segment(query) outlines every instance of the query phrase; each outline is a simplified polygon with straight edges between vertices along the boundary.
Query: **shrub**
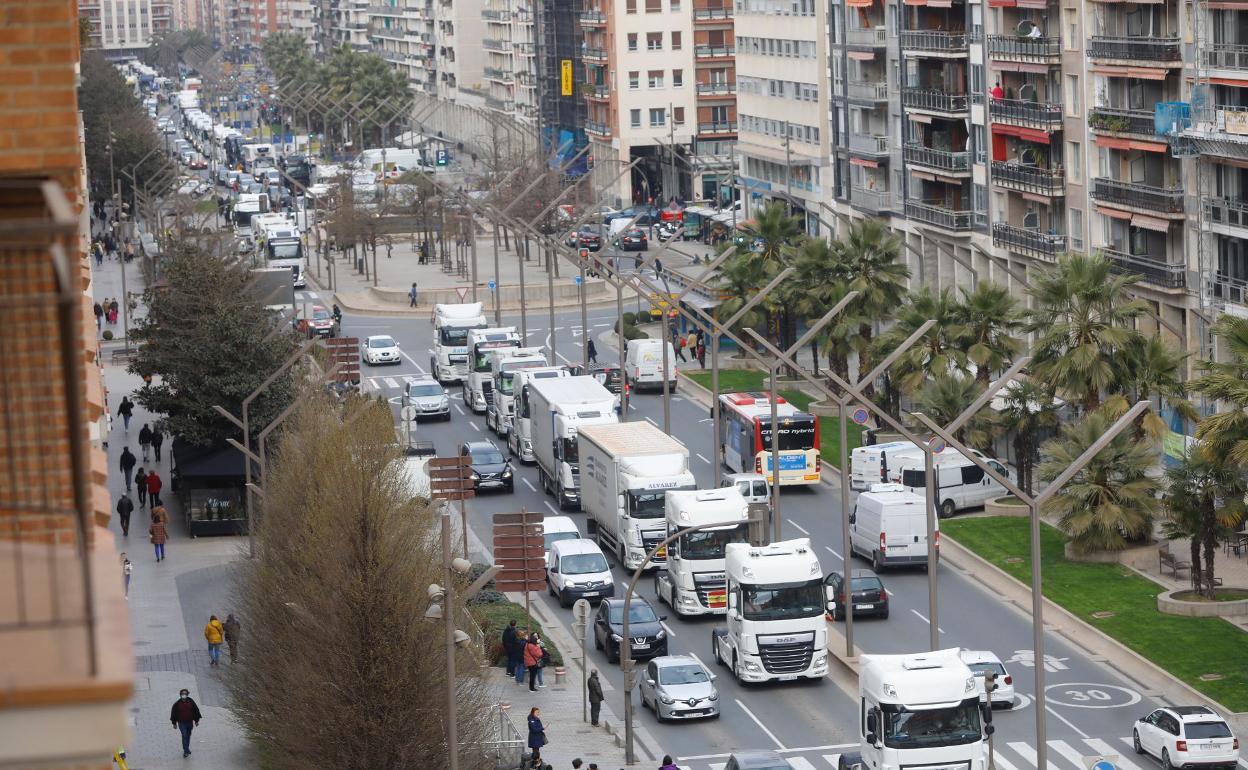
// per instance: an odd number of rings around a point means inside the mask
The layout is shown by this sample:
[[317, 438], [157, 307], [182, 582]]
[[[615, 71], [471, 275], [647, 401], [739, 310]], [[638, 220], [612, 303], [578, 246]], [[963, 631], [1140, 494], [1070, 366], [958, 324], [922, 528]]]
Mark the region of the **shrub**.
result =
[[102, 338], [107, 341], [108, 340], [112, 340], [114, 336], [112, 330], [104, 330], [102, 334]]
[[633, 325], [636, 323], [636, 313], [629, 311], [627, 311], [622, 314], [623, 321], [626, 326]]
[[517, 628], [535, 630], [540, 634], [551, 656], [551, 665], [563, 665], [562, 653], [549, 637], [542, 631], [541, 624], [533, 617], [526, 618], [523, 605], [504, 600], [503, 602], [471, 606], [470, 612], [480, 626], [485, 636], [486, 659], [496, 666], [506, 666], [506, 657], [502, 644], [502, 633], [512, 619], [517, 620]]
[[624, 336], [625, 340], [644, 339], [649, 337], [648, 333], [634, 326], [626, 326]]

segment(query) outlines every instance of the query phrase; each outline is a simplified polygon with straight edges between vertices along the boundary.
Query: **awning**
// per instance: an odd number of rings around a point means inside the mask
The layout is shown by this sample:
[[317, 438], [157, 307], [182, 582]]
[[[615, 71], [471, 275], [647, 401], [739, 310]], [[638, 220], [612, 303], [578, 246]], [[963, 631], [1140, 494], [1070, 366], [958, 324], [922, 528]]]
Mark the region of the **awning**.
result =
[[848, 58], [861, 61], [870, 61], [874, 59], [875, 55], [874, 51], [867, 51], [849, 50], [847, 52]]
[[988, 7], [1016, 7], [1016, 0], [988, 0]]
[[910, 120], [919, 123], [930, 124], [933, 120], [932, 116], [914, 112], [910, 112], [906, 115]]
[[874, 4], [874, 0], [847, 0], [847, 6], [852, 7], [862, 8], [871, 6]]
[[1049, 145], [1051, 137], [1049, 133], [1042, 130], [1003, 124], [993, 123], [992, 128], [994, 135], [1004, 135], [1013, 136], [1025, 140]]
[[877, 161], [855, 157], [851, 157], [849, 162], [853, 165], [856, 165], [869, 168], [878, 168], [879, 164]]
[[1096, 207], [1097, 211], [1103, 215], [1113, 218], [1129, 221], [1131, 220], [1133, 215], [1129, 212], [1122, 211], [1098, 205]]
[[1127, 77], [1151, 80], [1164, 80], [1168, 75], [1168, 69], [1104, 65], [1099, 65], [1089, 69], [1095, 74], [1116, 77]]
[[1109, 149], [1125, 150], [1135, 150], [1160, 153], [1166, 153], [1170, 150], [1168, 144], [1161, 142], [1154, 142], [1113, 137], [1097, 136], [1095, 141], [1097, 146]]
[[916, 178], [926, 181], [937, 181], [936, 175], [925, 172], [911, 169], [911, 174]]
[[952, 0], [928, 0], [927, 4], [929, 7], [942, 8], [952, 8]]
[[1022, 192], [1021, 194], [1024, 199], [1033, 201], [1041, 204], [1048, 205], [1050, 204], [1050, 199], [1044, 196], [1027, 192]]
[[1168, 220], [1138, 214], [1134, 214], [1131, 218], [1131, 224], [1135, 226], [1163, 233], [1168, 232], [1170, 224]]
[[1050, 70], [1050, 65], [1032, 63], [1014, 62], [1009, 62], [993, 60], [991, 65], [996, 69], [1002, 71], [1028, 73], [1046, 74]]
[[1234, 10], [1248, 10], [1248, 3], [1231, 1], [1220, 1], [1217, 0], [1204, 3], [1205, 6], [1211, 9]]
[[1047, 0], [1017, 0], [1017, 7], [1021, 8], [1040, 9], [1045, 9], [1049, 6]]
[[1243, 87], [1248, 84], [1248, 77], [1240, 79], [1232, 78], [1209, 78], [1206, 82], [1213, 84], [1235, 87]]

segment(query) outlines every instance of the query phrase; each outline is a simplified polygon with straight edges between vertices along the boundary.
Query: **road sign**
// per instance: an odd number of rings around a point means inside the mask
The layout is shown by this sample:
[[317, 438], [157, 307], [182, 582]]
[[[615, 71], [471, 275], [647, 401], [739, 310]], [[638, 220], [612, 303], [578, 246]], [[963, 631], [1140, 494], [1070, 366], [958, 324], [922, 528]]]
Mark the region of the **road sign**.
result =
[[945, 440], [936, 435], [932, 435], [929, 439], [928, 443], [933, 453], [941, 453], [947, 446]]
[[402, 407], [400, 416], [403, 421], [413, 421], [417, 420], [418, 410], [413, 406], [406, 406]]
[[430, 480], [430, 494], [432, 498], [448, 500], [463, 500], [475, 497], [474, 485], [470, 477], [471, 471], [470, 458], [466, 456], [456, 456], [454, 457], [435, 457], [428, 460], [427, 469]]
[[591, 611], [591, 606], [589, 600], [583, 599], [577, 599], [573, 606], [573, 615], [576, 620], [581, 623], [585, 623], [587, 620]]
[[487, 283], [488, 290], [493, 291], [496, 289], [496, 282], [493, 280], [489, 280]]
[[869, 416], [868, 410], [860, 407], [852, 413], [852, 418], [853, 422], [859, 425], [865, 425]]
[[469, 289], [466, 287], [456, 287], [456, 291], [461, 302], [465, 299], [468, 293]]
[[541, 529], [542, 513], [523, 510], [519, 512], [493, 514], [493, 549], [495, 563], [503, 568], [495, 578], [497, 591], [541, 591], [545, 584], [544, 544]]
[[323, 342], [329, 354], [327, 368], [331, 368], [336, 364], [340, 366], [334, 378], [338, 382], [348, 382], [358, 384], [361, 380], [359, 344], [359, 338], [349, 337], [330, 337]]
[[435, 151], [435, 164], [438, 166], [447, 166], [450, 160], [450, 151], [446, 149], [439, 149]]
[[573, 278], [575, 284], [579, 286], [582, 282], [581, 276], [576, 274]]

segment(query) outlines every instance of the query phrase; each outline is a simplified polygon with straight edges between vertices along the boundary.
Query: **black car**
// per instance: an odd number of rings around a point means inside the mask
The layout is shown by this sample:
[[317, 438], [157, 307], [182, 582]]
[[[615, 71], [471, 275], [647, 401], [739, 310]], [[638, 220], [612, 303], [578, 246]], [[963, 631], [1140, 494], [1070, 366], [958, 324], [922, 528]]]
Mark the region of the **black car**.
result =
[[648, 237], [643, 229], [637, 228], [630, 228], [621, 233], [617, 240], [620, 249], [624, 251], [648, 251]]
[[[852, 595], [850, 601], [855, 616], [875, 615], [882, 618], [889, 617], [889, 598], [887, 590], [875, 572], [866, 568], [852, 570]], [[844, 620], [846, 603], [844, 586], [845, 582], [841, 572], [833, 571], [826, 576], [824, 584], [833, 589], [835, 600], [829, 602], [828, 610], [837, 621]]]
[[[636, 660], [666, 655], [668, 651], [667, 634], [661, 623], [666, 616], [658, 616], [646, 600], [639, 596], [634, 595], [629, 604], [629, 632], [631, 657]], [[601, 601], [594, 620], [594, 640], [596, 649], [606, 650], [608, 661], [614, 663], [619, 662], [623, 629], [624, 603], [623, 598], [608, 598]]]
[[472, 470], [471, 476], [475, 490], [492, 489], [500, 489], [510, 493], [514, 491], [514, 481], [513, 470], [509, 461], [490, 440], [464, 442], [460, 447], [460, 456], [469, 456]]
[[568, 246], [575, 248], [584, 248], [592, 252], [596, 252], [601, 250], [603, 242], [602, 234], [598, 225], [588, 224], [582, 225], [578, 232], [568, 234], [566, 242]]
[[622, 390], [622, 379], [620, 367], [613, 365], [592, 364], [586, 369], [583, 365], [575, 364], [568, 367], [571, 376], [581, 376], [586, 375], [595, 377], [605, 387], [614, 394], [619, 394]]

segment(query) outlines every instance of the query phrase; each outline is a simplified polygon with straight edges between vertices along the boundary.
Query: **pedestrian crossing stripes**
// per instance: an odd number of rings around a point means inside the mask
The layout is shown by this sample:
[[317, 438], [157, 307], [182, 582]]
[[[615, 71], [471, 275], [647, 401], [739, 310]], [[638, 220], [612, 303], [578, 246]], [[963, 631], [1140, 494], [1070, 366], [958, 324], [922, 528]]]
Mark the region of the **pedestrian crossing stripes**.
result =
[[[1146, 757], [1135, 757], [1131, 736], [1125, 736], [1112, 741], [1095, 738], [1060, 740], [1048, 740], [1048, 770], [1087, 770], [1086, 758], [1113, 755], [1117, 757], [1115, 764], [1120, 770], [1156, 770], [1156, 764]], [[1035, 770], [1038, 758], [1034, 745], [1025, 741], [994, 741], [993, 762], [995, 770]], [[834, 746], [824, 746], [805, 749], [787, 749], [779, 752], [794, 770], [838, 770], [841, 754], [827, 752]], [[677, 766], [682, 770], [725, 770], [729, 755], [702, 756], [686, 760], [678, 757]]]
[[361, 385], [361, 392], [381, 392], [393, 390], [400, 391], [409, 384], [425, 378], [416, 375], [400, 376], [389, 376], [380, 375], [363, 378]]
[[318, 293], [314, 291], [295, 291], [295, 300], [300, 303], [317, 301], [319, 297]]

